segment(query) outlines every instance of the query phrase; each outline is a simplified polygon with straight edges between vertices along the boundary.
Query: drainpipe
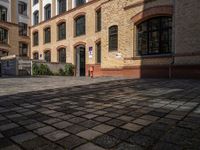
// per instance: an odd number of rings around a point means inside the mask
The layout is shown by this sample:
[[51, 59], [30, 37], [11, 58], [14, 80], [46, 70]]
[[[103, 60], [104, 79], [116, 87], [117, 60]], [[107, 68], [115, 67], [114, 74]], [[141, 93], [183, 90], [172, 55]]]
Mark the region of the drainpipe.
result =
[[173, 51], [172, 54], [172, 60], [170, 64], [169, 65], [169, 79], [173, 78], [172, 77], [173, 70], [172, 72], [172, 70], [175, 63], [175, 59], [176, 49], [175, 45], [176, 41], [175, 43], [176, 39], [175, 35], [176, 31], [175, 25], [176, 21], [176, 0], [173, 0], [173, 25], [172, 29], [173, 33], [172, 42], [172, 47]]

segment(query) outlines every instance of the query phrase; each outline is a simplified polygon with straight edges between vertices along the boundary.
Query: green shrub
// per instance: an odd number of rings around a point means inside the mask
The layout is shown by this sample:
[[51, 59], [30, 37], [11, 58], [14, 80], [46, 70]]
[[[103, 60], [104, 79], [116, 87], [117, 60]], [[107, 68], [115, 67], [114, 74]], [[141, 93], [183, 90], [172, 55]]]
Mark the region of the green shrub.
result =
[[66, 64], [64, 68], [65, 75], [69, 76], [73, 76], [74, 74], [74, 66], [71, 64]]
[[50, 70], [48, 66], [46, 64], [42, 64], [38, 65], [34, 63], [32, 69], [33, 71], [33, 75], [53, 75], [53, 74]]
[[32, 67], [32, 74], [35, 75], [39, 75], [39, 67], [35, 62]]
[[59, 75], [61, 76], [65, 76], [66, 75], [63, 69], [61, 67], [59, 70]]

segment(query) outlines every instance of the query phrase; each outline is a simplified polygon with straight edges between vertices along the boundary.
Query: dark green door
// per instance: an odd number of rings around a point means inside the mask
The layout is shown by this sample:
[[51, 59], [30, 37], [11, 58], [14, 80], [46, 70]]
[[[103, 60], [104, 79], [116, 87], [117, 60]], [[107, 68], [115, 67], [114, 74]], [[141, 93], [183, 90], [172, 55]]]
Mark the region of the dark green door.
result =
[[80, 56], [80, 66], [79, 64], [80, 68], [80, 76], [85, 76], [85, 48], [83, 47], [80, 48], [80, 54], [79, 52]]

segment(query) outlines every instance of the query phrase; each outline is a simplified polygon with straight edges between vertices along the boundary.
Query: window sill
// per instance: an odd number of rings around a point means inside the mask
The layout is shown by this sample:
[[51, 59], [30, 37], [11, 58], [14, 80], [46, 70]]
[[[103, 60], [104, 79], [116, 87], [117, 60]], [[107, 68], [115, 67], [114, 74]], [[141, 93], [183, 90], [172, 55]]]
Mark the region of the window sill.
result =
[[118, 52], [118, 49], [114, 50], [108, 50], [108, 52]]
[[[166, 58], [174, 56], [171, 54], [173, 53], [168, 53], [170, 54], [165, 54], [151, 55], [145, 55], [141, 56], [143, 55], [139, 56], [141, 55], [135, 56], [131, 59], [135, 60], [148, 59], [161, 58]], [[126, 59], [126, 58], [125, 57], [125, 59]]]
[[86, 36], [86, 34], [82, 34], [84, 35], [75, 35], [74, 38], [76, 38]]
[[65, 38], [63, 39], [58, 39], [57, 42], [63, 41], [67, 39]]
[[44, 45], [51, 44], [51, 42], [45, 42]]
[[29, 18], [30, 17], [26, 14], [18, 14], [21, 16], [25, 18]]

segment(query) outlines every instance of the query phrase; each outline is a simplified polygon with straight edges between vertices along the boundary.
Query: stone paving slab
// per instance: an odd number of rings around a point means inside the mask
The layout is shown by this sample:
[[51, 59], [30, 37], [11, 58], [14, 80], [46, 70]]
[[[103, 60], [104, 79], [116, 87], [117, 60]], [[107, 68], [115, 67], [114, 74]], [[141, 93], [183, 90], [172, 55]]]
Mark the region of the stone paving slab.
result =
[[[100, 83], [93, 81], [95, 84], [84, 85], [75, 87], [63, 86], [59, 89], [57, 84], [49, 89], [40, 88], [39, 86], [50, 80], [50, 78], [43, 80], [39, 77], [37, 92], [31, 86], [28, 93], [19, 87], [15, 88], [22, 91], [16, 94], [8, 92], [6, 96], [0, 96], [0, 150], [55, 150], [135, 150], [199, 150], [200, 146], [200, 81], [190, 80], [158, 80], [154, 79], [136, 80], [131, 79], [121, 80], [113, 80], [109, 82]], [[0, 79], [0, 87], [2, 81], [7, 81], [3, 84], [9, 87], [11, 83], [16, 81], [8, 81]], [[46, 87], [55, 84], [56, 78], [52, 78], [53, 82]], [[58, 79], [58, 82], [63, 82], [70, 79]], [[23, 81], [21, 85], [24, 85], [24, 89], [28, 87]], [[38, 85], [39, 80], [43, 82]], [[27, 83], [31, 82], [27, 78]], [[23, 78], [18, 78], [19, 81]], [[99, 82], [104, 80], [99, 79]]]

